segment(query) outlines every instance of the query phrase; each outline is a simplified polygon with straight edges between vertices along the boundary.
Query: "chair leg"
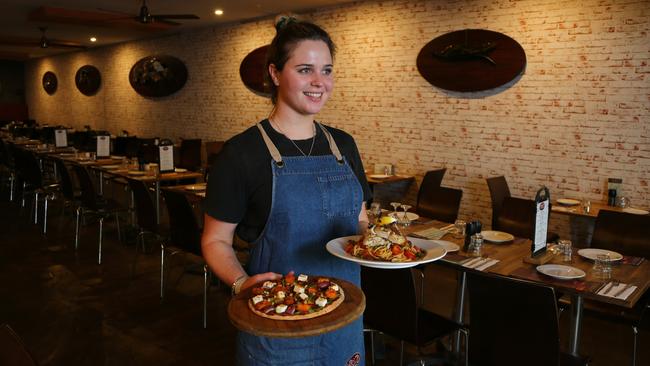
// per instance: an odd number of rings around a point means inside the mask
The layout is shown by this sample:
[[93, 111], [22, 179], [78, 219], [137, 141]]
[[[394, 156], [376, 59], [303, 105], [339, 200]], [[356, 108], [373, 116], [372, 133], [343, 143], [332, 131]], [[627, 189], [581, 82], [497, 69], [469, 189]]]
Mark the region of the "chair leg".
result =
[[14, 200], [15, 180], [15, 177], [13, 173], [12, 173], [10, 177], [10, 196], [9, 198], [12, 203]]
[[403, 362], [404, 346], [404, 342], [403, 340], [399, 343], [401, 343], [400, 352], [400, 366], [403, 366]]
[[35, 191], [34, 194], [34, 201], [33, 205], [34, 215], [34, 220], [33, 222], [35, 225], [38, 224], [38, 205], [40, 193], [37, 191]]
[[165, 249], [164, 244], [161, 243], [161, 253], [160, 274], [160, 297], [161, 301], [163, 300], [164, 296], [164, 278], [165, 260], [164, 262], [165, 256]]
[[374, 331], [371, 330], [370, 333], [371, 351], [371, 365], [374, 366], [375, 364], [375, 350], [374, 335]]
[[637, 326], [632, 326], [633, 334], [633, 351], [632, 366], [636, 366], [637, 346], [638, 330]]
[[207, 327], [207, 300], [209, 281], [208, 276], [209, 278], [209, 268], [207, 264], [204, 264], [203, 271], [204, 269], [204, 281], [203, 312], [203, 328], [206, 329]]
[[44, 207], [43, 226], [43, 235], [46, 235], [47, 233], [47, 225], [48, 211], [48, 207], [49, 197], [50, 196], [46, 195], [44, 201]]
[[136, 269], [138, 256], [139, 255], [138, 246], [141, 241], [142, 243], [142, 247], [144, 252], [144, 231], [141, 229], [136, 238], [135, 251], [131, 272], [131, 276], [134, 277]]
[[101, 264], [102, 254], [102, 249], [103, 229], [103, 224], [104, 218], [103, 216], [99, 218], [99, 235], [98, 254], [98, 264]]
[[75, 233], [75, 250], [79, 249], [78, 248], [79, 240], [79, 233], [80, 221], [81, 211], [82, 209], [80, 205], [76, 210], [76, 226]]
[[116, 211], [115, 216], [116, 224], [118, 236], [118, 240], [120, 243], [122, 242], [120, 226], [119, 215]]

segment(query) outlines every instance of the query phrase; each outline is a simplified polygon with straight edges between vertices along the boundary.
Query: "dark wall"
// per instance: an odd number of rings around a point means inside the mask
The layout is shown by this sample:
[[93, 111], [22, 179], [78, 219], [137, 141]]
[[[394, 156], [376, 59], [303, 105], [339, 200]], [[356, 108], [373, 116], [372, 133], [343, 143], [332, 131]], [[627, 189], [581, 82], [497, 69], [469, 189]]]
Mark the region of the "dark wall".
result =
[[25, 101], [24, 63], [16, 61], [0, 60], [0, 120], [23, 120], [28, 118], [27, 113], [27, 107]]

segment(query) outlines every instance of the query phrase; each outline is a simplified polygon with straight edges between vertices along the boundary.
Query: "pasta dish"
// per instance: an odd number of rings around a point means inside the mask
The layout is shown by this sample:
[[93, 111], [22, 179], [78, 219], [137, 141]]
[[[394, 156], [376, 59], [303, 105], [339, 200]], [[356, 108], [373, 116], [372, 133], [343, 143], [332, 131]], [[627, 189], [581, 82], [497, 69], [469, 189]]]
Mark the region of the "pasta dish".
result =
[[345, 251], [349, 254], [363, 259], [393, 262], [406, 262], [421, 259], [427, 254], [424, 250], [412, 244], [399, 230], [393, 222], [387, 225], [377, 224], [370, 228], [366, 234], [356, 241], [350, 240], [345, 247]]

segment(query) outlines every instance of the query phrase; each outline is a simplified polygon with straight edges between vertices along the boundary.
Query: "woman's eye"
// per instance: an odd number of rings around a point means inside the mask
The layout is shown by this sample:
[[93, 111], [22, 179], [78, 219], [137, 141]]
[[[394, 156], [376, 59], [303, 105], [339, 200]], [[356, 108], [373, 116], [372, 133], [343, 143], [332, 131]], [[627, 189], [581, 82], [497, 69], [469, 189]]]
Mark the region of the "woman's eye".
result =
[[325, 69], [322, 71], [323, 75], [331, 75], [333, 72], [333, 70], [331, 69]]
[[299, 69], [299, 73], [301, 73], [305, 74], [311, 72], [311, 69], [307, 68], [302, 68], [304, 69]]

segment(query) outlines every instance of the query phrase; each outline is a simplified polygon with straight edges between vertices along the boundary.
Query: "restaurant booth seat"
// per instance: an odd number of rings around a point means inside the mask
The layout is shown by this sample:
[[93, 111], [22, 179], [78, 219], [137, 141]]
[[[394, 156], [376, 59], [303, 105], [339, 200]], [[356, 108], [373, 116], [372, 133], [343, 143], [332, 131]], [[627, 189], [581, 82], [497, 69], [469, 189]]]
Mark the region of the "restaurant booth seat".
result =
[[146, 253], [146, 245], [145, 236], [153, 237], [157, 241], [161, 241], [159, 226], [156, 222], [156, 212], [154, 200], [146, 183], [136, 179], [127, 178], [128, 185], [133, 195], [138, 233], [136, 238], [135, 253], [131, 272], [133, 277], [135, 274], [139, 250]]
[[[602, 209], [598, 213], [590, 246], [594, 248], [611, 250], [629, 256], [643, 257], [647, 260], [650, 259], [650, 215], [639, 215]], [[632, 350], [632, 366], [636, 365], [636, 358], [638, 347], [638, 335], [639, 329], [650, 329], [650, 292], [648, 290], [632, 309], [628, 309], [618, 306], [610, 306], [606, 304], [593, 302], [587, 299], [584, 303], [584, 312], [586, 316], [591, 316], [604, 320], [629, 325], [632, 330], [633, 341]]]
[[568, 354], [560, 351], [559, 320], [554, 287], [531, 282], [482, 272], [472, 271], [467, 273], [469, 297], [469, 365], [486, 366], [548, 366], [552, 365], [571, 366], [588, 365], [589, 359]]
[[37, 363], [27, 348], [22, 340], [8, 324], [2, 324], [0, 327], [0, 365], [15, 366], [36, 366]]
[[118, 240], [121, 241], [121, 236], [119, 220], [119, 214], [128, 210], [115, 201], [110, 199], [106, 199], [98, 195], [88, 172], [84, 166], [73, 165], [73, 169], [78, 181], [81, 194], [80, 197], [80, 205], [76, 208], [75, 243], [75, 250], [77, 250], [79, 245], [79, 240], [80, 220], [82, 216], [89, 216], [97, 218], [99, 223], [98, 254], [98, 264], [102, 263], [103, 226], [106, 217], [114, 216], [116, 223], [118, 235]]
[[[422, 289], [424, 273], [418, 269], [395, 269], [391, 270], [361, 267], [361, 286], [366, 298], [366, 308], [364, 312], [364, 322], [365, 330], [371, 333], [372, 357], [372, 364], [374, 364], [374, 349], [373, 332], [381, 332], [401, 341], [400, 366], [403, 362], [403, 350], [405, 341], [415, 345], [420, 356], [421, 349], [441, 337], [450, 334], [455, 331], [462, 331], [465, 335], [465, 342], [467, 346], [467, 334], [462, 325], [422, 308], [423, 293], [417, 291], [416, 281], [420, 281], [419, 289]], [[421, 364], [445, 363], [450, 360], [427, 358]], [[467, 348], [464, 355], [467, 356]]]

